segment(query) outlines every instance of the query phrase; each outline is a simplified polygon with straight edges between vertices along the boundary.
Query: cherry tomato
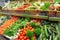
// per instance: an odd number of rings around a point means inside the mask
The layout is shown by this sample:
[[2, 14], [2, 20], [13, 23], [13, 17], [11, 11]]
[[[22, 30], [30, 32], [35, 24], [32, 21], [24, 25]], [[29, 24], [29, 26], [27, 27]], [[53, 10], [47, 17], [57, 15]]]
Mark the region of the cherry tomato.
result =
[[24, 36], [24, 40], [26, 40], [26, 38], [28, 37]]
[[27, 39], [25, 40], [29, 40], [31, 39]]

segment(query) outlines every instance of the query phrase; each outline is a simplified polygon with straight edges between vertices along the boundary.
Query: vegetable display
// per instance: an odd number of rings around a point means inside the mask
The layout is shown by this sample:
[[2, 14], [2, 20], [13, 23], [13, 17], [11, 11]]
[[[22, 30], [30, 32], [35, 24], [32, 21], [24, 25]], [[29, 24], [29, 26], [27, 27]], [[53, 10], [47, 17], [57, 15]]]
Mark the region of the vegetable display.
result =
[[15, 23], [18, 18], [16, 17], [11, 17], [11, 19], [5, 21], [3, 25], [0, 26], [0, 31], [1, 33], [0, 34], [4, 35], [5, 30], [9, 28], [9, 27]]
[[0, 26], [0, 31], [1, 33], [0, 34], [3, 35], [14, 38], [13, 36], [17, 36], [16, 39], [17, 40], [60, 40], [60, 22], [55, 22], [44, 20], [39, 19], [41, 20], [37, 19], [33, 19], [27, 18], [21, 18], [13, 16], [9, 18], [3, 23], [4, 24]]
[[[10, 2], [6, 3], [4, 7], [2, 7], [2, 9], [9, 10], [43, 10], [41, 11], [48, 10], [55, 10], [59, 11], [60, 10], [60, 6], [59, 2], [60, 2], [59, 0], [55, 0], [57, 1], [53, 4], [48, 3], [50, 2], [44, 2], [36, 1], [29, 3], [30, 0], [24, 0], [28, 2], [26, 3], [27, 2], [23, 3], [25, 2], [19, 2], [21, 1], [17, 2], [16, 1], [14, 2]], [[52, 6], [51, 7], [51, 5], [52, 5]]]
[[18, 36], [17, 40], [23, 40], [21, 39], [26, 40], [34, 40], [32, 39], [36, 40], [36, 37], [33, 31], [34, 31], [34, 28], [31, 27], [29, 23], [26, 25], [27, 26], [22, 29], [21, 30]]
[[43, 10], [49, 10], [49, 8], [51, 4], [47, 2], [48, 3], [43, 3], [45, 4], [41, 6], [40, 9]]
[[23, 19], [19, 20], [21, 19], [18, 19], [15, 24], [13, 24], [8, 30], [7, 28], [4, 34], [9, 36], [13, 36], [16, 35], [19, 29], [24, 27], [24, 25], [25, 27], [28, 22], [28, 20], [26, 18], [25, 20]]
[[[35, 24], [33, 20], [33, 23], [29, 23], [28, 27], [31, 27], [35, 30], [32, 31], [30, 29], [24, 27], [20, 32], [19, 36], [19, 35], [17, 40], [22, 40], [23, 39], [23, 40], [28, 40], [23, 38], [23, 36], [28, 36], [29, 37], [29, 40], [59, 40], [59, 36], [58, 35], [60, 35], [60, 34], [59, 34], [60, 32], [59, 32], [59, 25], [60, 25], [60, 23], [54, 23], [54, 22], [53, 23], [52, 22], [49, 22], [47, 21], [47, 22], [46, 21], [43, 21], [43, 24], [39, 26]], [[35, 38], [32, 36], [35, 35]], [[20, 39], [21, 36], [22, 36], [22, 38]], [[24, 31], [23, 29], [25, 29]], [[38, 23], [38, 22], [35, 22]], [[23, 32], [22, 31], [23, 30]], [[22, 36], [22, 35], [24, 35]], [[37, 28], [36, 28], [37, 27]], [[40, 27], [40, 28], [39, 27]], [[22, 34], [23, 33], [23, 34]], [[25, 33], [25, 34], [24, 33]]]

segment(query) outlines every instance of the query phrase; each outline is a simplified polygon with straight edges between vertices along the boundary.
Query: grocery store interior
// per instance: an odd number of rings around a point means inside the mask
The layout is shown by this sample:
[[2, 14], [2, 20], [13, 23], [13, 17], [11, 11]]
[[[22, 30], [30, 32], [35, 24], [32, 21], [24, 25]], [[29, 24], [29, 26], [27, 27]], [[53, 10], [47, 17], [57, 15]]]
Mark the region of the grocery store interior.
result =
[[0, 0], [0, 40], [60, 40], [60, 0]]

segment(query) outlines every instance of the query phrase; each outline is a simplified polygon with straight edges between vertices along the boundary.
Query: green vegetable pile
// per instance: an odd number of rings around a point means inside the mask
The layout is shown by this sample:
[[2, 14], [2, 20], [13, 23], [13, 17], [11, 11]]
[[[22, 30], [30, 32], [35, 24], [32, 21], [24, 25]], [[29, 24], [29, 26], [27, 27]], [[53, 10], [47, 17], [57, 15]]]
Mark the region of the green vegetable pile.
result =
[[26, 18], [21, 18], [23, 19], [18, 19], [14, 25], [12, 25], [8, 30], [7, 28], [4, 34], [8, 36], [13, 36], [17, 35], [18, 30], [23, 28], [27, 26], [27, 25], [29, 21], [30, 25], [34, 30], [35, 31], [30, 31], [29, 28], [26, 34], [30, 39], [30, 40], [34, 40], [33, 36], [35, 35], [37, 38], [37, 40], [60, 40], [60, 23], [58, 22], [54, 23], [56, 22], [47, 21], [43, 21], [41, 26], [39, 22], [33, 22], [35, 21], [30, 22], [30, 19]]
[[34, 32], [38, 38], [39, 34], [40, 36], [41, 31], [41, 30], [42, 29], [38, 28], [34, 30]]
[[[58, 22], [54, 23], [56, 22], [44, 21], [44, 23], [43, 21], [41, 26], [38, 22], [32, 22], [30, 23], [31, 27], [35, 28], [34, 29], [34, 32], [35, 36], [36, 34], [37, 40], [60, 40], [60, 23]], [[29, 32], [28, 34], [30, 34]], [[31, 32], [32, 35], [34, 34], [32, 34]], [[31, 35], [30, 36], [32, 37]], [[34, 38], [32, 38], [32, 39], [33, 39]]]
[[20, 19], [13, 25], [8, 29], [7, 28], [4, 34], [8, 36], [12, 36], [16, 35], [19, 29], [25, 27], [27, 25], [28, 21], [27, 19], [22, 19], [24, 18]]
[[60, 0], [56, 0], [54, 1], [60, 4]]
[[27, 32], [27, 36], [30, 38], [34, 36], [34, 33], [32, 31], [28, 30]]
[[51, 4], [47, 2], [45, 3], [44, 4], [44, 5], [40, 7], [40, 10], [49, 10], [49, 7]]
[[30, 23], [31, 27], [36, 28], [40, 28], [40, 23], [36, 22], [32, 22]]
[[39, 37], [38, 36], [38, 40], [60, 40], [60, 23], [48, 23], [50, 24], [45, 23], [41, 28], [41, 33]]

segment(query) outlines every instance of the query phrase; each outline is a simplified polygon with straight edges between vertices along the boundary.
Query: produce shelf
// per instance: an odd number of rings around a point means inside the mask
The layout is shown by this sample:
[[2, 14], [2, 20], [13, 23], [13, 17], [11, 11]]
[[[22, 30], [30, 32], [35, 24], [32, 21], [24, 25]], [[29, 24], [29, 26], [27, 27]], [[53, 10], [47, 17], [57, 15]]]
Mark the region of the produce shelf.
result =
[[3, 10], [4, 11], [0, 11], [0, 14], [9, 15], [17, 16], [26, 17], [36, 18], [43, 19], [48, 19], [48, 16], [41, 15], [35, 14], [37, 13], [33, 14], [21, 12], [15, 10], [15, 11]]
[[[56, 12], [55, 10], [48, 10], [48, 11], [45, 11], [45, 12], [48, 12], [46, 16], [45, 15], [40, 15], [39, 12], [44, 12], [42, 10], [34, 10], [37, 11], [36, 13], [35, 12], [33, 12], [33, 10], [30, 11], [30, 10], [0, 10], [0, 14], [4, 14], [4, 15], [20, 16], [20, 17], [30, 17], [31, 18], [47, 19], [47, 20], [51, 20], [51, 21], [60, 21], [60, 17], [57, 17], [55, 16], [55, 17], [52, 17], [52, 16], [49, 17], [48, 13], [49, 14], [49, 12]], [[57, 11], [58, 12], [58, 11]], [[26, 12], [26, 13], [25, 13]], [[53, 15], [53, 14], [52, 15]]]

